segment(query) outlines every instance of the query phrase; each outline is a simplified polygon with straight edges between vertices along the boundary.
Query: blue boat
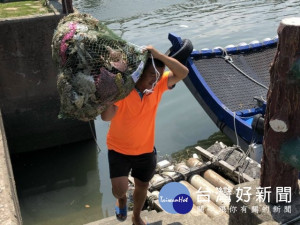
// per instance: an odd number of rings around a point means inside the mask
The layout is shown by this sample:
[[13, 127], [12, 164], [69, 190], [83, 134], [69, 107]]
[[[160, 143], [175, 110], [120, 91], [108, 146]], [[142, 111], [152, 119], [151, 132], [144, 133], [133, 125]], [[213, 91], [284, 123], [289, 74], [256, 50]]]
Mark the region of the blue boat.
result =
[[[266, 108], [266, 102], [269, 83], [269, 69], [275, 55], [278, 39], [277, 37], [273, 39], [266, 39], [262, 42], [254, 41], [249, 44], [243, 42], [237, 46], [231, 45], [223, 48], [219, 47], [212, 49], [193, 50], [189, 55], [186, 61], [181, 61], [189, 68], [189, 76], [183, 80], [190, 91], [219, 129], [235, 143], [241, 147], [244, 151], [252, 151], [252, 157], [259, 162], [262, 152], [262, 148], [264, 121], [264, 116]], [[172, 44], [168, 54], [173, 55], [183, 51], [187, 41], [174, 34], [170, 33], [168, 37]]]

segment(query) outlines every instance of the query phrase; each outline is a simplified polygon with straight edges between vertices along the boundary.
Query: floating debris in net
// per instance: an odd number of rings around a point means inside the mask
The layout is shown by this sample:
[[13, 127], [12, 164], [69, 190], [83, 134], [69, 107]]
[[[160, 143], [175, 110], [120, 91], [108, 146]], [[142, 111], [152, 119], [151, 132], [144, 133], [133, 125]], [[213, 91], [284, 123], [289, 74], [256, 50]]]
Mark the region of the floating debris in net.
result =
[[126, 97], [130, 93], [143, 70], [144, 64], [148, 57], [147, 53], [123, 40], [115, 34], [104, 25], [90, 15], [86, 14], [73, 13], [63, 18], [59, 23], [54, 33], [52, 41], [52, 57], [59, 70], [57, 85], [61, 105], [60, 109], [59, 118], [72, 118], [87, 121], [95, 119], [99, 114], [105, 110], [108, 105]]

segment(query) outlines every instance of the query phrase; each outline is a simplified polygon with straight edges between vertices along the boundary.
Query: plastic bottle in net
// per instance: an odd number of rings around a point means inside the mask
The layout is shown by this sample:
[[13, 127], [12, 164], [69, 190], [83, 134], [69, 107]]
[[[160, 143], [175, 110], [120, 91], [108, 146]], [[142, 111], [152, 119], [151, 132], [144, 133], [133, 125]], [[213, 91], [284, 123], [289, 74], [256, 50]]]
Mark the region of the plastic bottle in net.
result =
[[88, 14], [83, 14], [73, 13], [63, 18], [59, 23], [52, 39], [52, 57], [59, 70], [57, 85], [61, 105], [60, 109], [59, 118], [73, 118], [86, 121], [93, 119], [106, 109], [108, 105], [126, 97], [132, 90], [135, 84], [142, 72], [148, 56], [147, 52], [143, 52], [142, 49], [126, 42], [116, 35], [104, 25]]

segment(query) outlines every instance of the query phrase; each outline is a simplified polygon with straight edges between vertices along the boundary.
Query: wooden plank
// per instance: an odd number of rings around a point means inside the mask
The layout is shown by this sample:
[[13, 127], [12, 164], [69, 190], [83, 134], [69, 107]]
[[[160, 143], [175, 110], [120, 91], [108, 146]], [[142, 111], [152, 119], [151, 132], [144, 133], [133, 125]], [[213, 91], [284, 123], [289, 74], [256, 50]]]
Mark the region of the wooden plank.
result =
[[161, 181], [156, 183], [155, 184], [150, 186], [149, 189], [150, 191], [157, 190], [161, 189], [164, 185], [170, 182], [178, 182], [182, 180], [188, 180], [190, 176], [194, 175], [195, 174], [199, 174], [209, 169], [211, 165], [211, 162], [207, 162], [207, 163], [197, 167], [190, 168], [190, 171], [181, 173], [176, 172], [176, 174], [172, 176], [167, 176], [163, 174], [159, 174], [165, 179]]
[[244, 173], [239, 173], [239, 172], [235, 170], [235, 168], [223, 160], [215, 160], [216, 157], [212, 154], [206, 150], [198, 146], [194, 147], [199, 151], [199, 153], [207, 159], [213, 162], [211, 163], [217, 167], [220, 167], [221, 169], [225, 174], [226, 175], [236, 182], [239, 183], [240, 180], [242, 180], [245, 182], [249, 182], [254, 180], [253, 178], [248, 175]]
[[234, 170], [234, 167], [230, 165], [226, 162], [222, 160], [220, 161], [216, 161], [216, 165], [220, 166], [225, 169], [224, 170], [229, 172], [229, 175], [233, 174], [234, 179], [238, 184], [239, 182], [239, 176], [241, 181], [242, 178], [244, 182], [249, 182], [254, 180], [253, 178], [244, 173], [239, 173], [239, 172]]
[[199, 151], [201, 155], [205, 157], [207, 159], [211, 161], [216, 157], [208, 151], [199, 146], [194, 147]]

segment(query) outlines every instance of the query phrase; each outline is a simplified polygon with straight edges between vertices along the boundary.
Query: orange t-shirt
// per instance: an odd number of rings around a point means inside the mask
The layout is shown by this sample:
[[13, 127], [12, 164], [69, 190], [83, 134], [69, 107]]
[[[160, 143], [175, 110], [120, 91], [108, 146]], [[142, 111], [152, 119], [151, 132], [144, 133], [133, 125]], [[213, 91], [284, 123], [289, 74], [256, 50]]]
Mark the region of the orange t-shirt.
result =
[[107, 144], [108, 148], [123, 154], [130, 155], [138, 155], [153, 152], [154, 144], [155, 118], [158, 106], [163, 93], [168, 89], [168, 78], [169, 72], [165, 72], [160, 80], [153, 89], [153, 93], [148, 95], [144, 94], [142, 100], [136, 89], [132, 90], [130, 94], [125, 98], [115, 103], [118, 109], [111, 122], [107, 137]]

